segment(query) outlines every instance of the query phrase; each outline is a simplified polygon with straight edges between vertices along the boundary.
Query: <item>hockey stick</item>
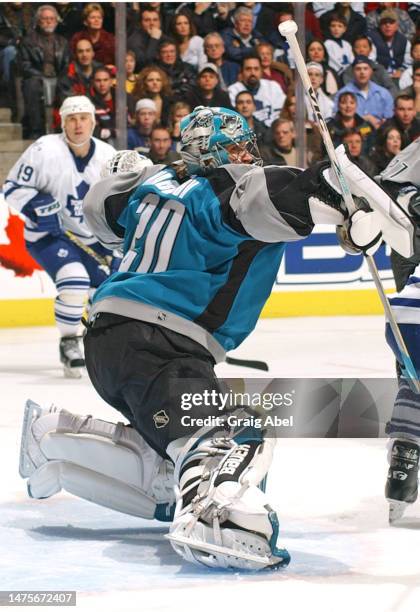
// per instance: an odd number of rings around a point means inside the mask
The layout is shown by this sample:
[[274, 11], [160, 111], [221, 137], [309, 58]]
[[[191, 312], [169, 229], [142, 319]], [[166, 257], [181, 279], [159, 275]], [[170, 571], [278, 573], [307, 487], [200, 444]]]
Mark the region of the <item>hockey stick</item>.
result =
[[253, 360], [246, 360], [233, 358], [227, 356], [225, 360], [227, 364], [231, 365], [251, 368], [264, 371], [270, 371], [267, 363], [263, 361]]
[[[349, 188], [339, 165], [332, 140], [324, 118], [320, 110], [315, 93], [311, 84], [304, 59], [296, 37], [298, 27], [295, 21], [289, 20], [279, 24], [279, 33], [286, 38], [293, 54], [297, 69], [302, 80], [304, 88], [309, 98], [320, 133], [333, 169], [340, 185], [346, 208], [350, 214], [356, 211], [356, 206]], [[375, 262], [372, 256], [365, 254], [365, 258], [390, 325], [395, 341], [401, 354], [408, 381], [415, 392], [420, 393], [420, 383], [413, 363], [409, 354], [381, 282]]]
[[77, 246], [96, 261], [99, 265], [107, 267], [108, 273], [110, 270], [110, 261], [108, 261], [106, 257], [104, 257], [99, 254], [93, 249], [87, 245], [82, 242], [78, 237], [74, 235], [71, 231], [68, 230], [64, 232], [66, 237], [68, 238]]

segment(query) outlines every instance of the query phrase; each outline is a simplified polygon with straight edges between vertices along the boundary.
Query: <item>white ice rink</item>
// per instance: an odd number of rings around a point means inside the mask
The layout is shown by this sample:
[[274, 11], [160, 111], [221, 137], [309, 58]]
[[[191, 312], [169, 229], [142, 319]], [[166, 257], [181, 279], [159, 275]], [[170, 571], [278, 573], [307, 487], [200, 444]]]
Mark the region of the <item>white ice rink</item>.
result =
[[[104, 509], [62, 493], [46, 501], [28, 499], [24, 483], [17, 474], [21, 415], [25, 400], [29, 397], [42, 404], [54, 403], [73, 412], [90, 414], [115, 421], [121, 418], [95, 394], [86, 376], [81, 380], [64, 380], [58, 360], [57, 334], [54, 328], [0, 329], [1, 412], [0, 417], [1, 480], [0, 495], [0, 590], [77, 590], [77, 610], [102, 611], [228, 612], [242, 610], [301, 612], [418, 612], [420, 608], [420, 503], [411, 507], [401, 528], [389, 528], [383, 490], [386, 473], [385, 439], [286, 439], [279, 442], [268, 485], [273, 506], [279, 511], [282, 537], [278, 544], [287, 548], [293, 558], [288, 568], [279, 572], [246, 574], [209, 571], [184, 564], [163, 537], [168, 528], [157, 522], [148, 522]], [[272, 377], [394, 377], [393, 358], [383, 340], [383, 317], [263, 320], [249, 340], [236, 353], [237, 357], [268, 360]], [[225, 365], [218, 368], [219, 374], [233, 377], [253, 375], [251, 371]]]

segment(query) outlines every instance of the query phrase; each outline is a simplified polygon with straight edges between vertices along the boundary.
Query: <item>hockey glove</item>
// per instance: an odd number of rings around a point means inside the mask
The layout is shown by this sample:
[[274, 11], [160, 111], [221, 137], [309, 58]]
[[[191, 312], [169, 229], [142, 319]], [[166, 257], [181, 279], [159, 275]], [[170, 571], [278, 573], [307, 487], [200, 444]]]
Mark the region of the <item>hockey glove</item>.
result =
[[[354, 199], [360, 198], [368, 202], [370, 208], [376, 213], [371, 219], [377, 221], [384, 240], [394, 250], [404, 257], [410, 257], [414, 254], [416, 242], [415, 222], [399, 203], [393, 200], [387, 192], [360, 168], [347, 157], [344, 146], [340, 145], [336, 150], [338, 162], [345, 179]], [[324, 179], [339, 192], [340, 186], [334, 172], [332, 169], [323, 172]], [[371, 248], [366, 243], [362, 248]], [[359, 214], [357, 219], [362, 218]]]
[[380, 219], [377, 212], [371, 210], [365, 201], [360, 198], [355, 198], [356, 204], [361, 207], [351, 215], [346, 223], [348, 236], [355, 247], [366, 255], [373, 255], [382, 243], [382, 233], [380, 225]]
[[51, 196], [52, 195], [39, 193], [26, 204], [22, 211], [24, 215], [36, 224], [39, 231], [47, 232], [53, 235], [57, 235], [61, 233], [61, 223], [58, 214], [61, 208], [60, 203]]

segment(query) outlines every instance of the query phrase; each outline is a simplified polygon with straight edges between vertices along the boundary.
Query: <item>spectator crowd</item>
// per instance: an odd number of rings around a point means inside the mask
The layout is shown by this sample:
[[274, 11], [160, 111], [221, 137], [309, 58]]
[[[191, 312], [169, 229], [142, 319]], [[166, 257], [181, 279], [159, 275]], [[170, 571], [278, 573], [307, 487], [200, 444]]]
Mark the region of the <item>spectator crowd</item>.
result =
[[[244, 116], [256, 134], [265, 164], [297, 165], [296, 134], [295, 66], [286, 40], [278, 32], [278, 23], [294, 17], [294, 3], [217, 2], [181, 3], [127, 3], [127, 51], [125, 60], [127, 103], [128, 148], [137, 150], [157, 162], [169, 163], [179, 158], [180, 120], [196, 106], [222, 106], [235, 109]], [[345, 143], [351, 156], [371, 175], [380, 172], [395, 155], [420, 135], [420, 3], [338, 3], [305, 3], [306, 53], [308, 73], [320, 107], [327, 120], [335, 145]], [[95, 136], [111, 144], [115, 143], [115, 89], [116, 85], [114, 3], [60, 3], [49, 4], [29, 3], [0, 3], [0, 74], [3, 96], [1, 102], [11, 107], [14, 120], [22, 122], [24, 137], [31, 140], [59, 128], [58, 109], [66, 96], [83, 94], [90, 97], [96, 109]], [[311, 109], [307, 103], [305, 116], [307, 165], [323, 158], [325, 154]]]

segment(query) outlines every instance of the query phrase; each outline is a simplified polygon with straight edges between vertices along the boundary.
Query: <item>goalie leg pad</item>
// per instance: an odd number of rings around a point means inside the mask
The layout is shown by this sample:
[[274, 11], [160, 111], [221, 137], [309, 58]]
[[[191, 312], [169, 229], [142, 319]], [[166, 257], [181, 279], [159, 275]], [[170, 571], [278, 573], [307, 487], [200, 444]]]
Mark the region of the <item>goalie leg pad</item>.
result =
[[47, 462], [34, 472], [28, 481], [27, 486], [29, 496], [36, 499], [42, 499], [50, 497], [63, 489], [69, 493], [88, 501], [125, 514], [147, 519], [157, 519], [163, 521], [172, 521], [174, 505], [167, 503], [158, 504], [155, 499], [140, 489], [108, 476], [66, 461], [53, 460]]
[[[81, 497], [122, 512], [132, 513], [137, 502], [138, 515], [147, 518], [170, 516], [170, 509], [174, 504], [173, 481], [173, 467], [170, 462], [161, 458], [144, 440], [136, 430], [121, 423], [115, 424], [90, 417], [77, 415], [55, 408], [44, 410], [29, 400], [26, 405], [22, 440], [20, 470], [22, 477], [29, 477], [28, 486], [31, 496], [42, 498], [52, 495], [62, 488]], [[81, 483], [75, 485], [78, 477]]]

